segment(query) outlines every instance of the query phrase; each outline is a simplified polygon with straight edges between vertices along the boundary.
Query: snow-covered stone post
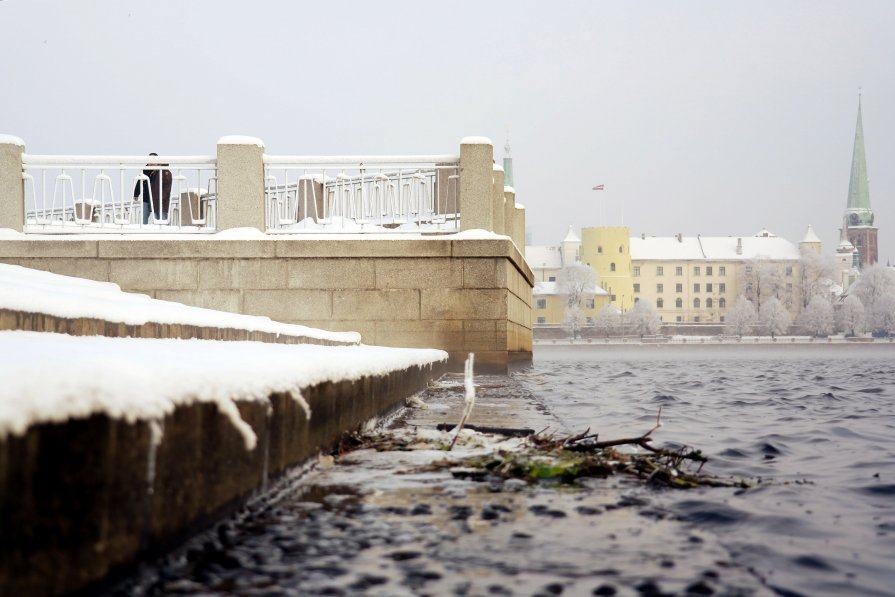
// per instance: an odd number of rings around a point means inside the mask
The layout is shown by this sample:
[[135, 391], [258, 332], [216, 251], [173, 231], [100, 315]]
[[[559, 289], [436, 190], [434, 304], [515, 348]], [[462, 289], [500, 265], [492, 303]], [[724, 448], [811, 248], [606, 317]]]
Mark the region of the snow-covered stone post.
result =
[[491, 140], [485, 137], [466, 137], [461, 140], [460, 157], [460, 210], [461, 230], [478, 229], [493, 230], [492, 189], [493, 171], [493, 146]]
[[492, 198], [492, 207], [493, 213], [492, 217], [493, 223], [493, 231], [498, 234], [509, 234], [505, 227], [505, 201], [503, 187], [504, 189], [504, 171], [502, 166], [494, 164], [493, 169]]
[[262, 231], [266, 231], [265, 203], [264, 166], [263, 162], [264, 144], [260, 139], [241, 136], [224, 136], [217, 142], [217, 229], [222, 230], [243, 227], [253, 227]]
[[0, 228], [9, 228], [21, 232], [24, 224], [24, 204], [23, 155], [25, 147], [22, 139], [9, 135], [0, 135]]
[[515, 195], [515, 191], [513, 187], [505, 185], [503, 194], [505, 199], [504, 204], [504, 232], [507, 236], [514, 237], [515, 218], [516, 216]]
[[515, 212], [513, 232], [511, 236], [519, 251], [524, 253], [525, 247], [525, 210], [524, 206], [514, 201], [515, 205]]

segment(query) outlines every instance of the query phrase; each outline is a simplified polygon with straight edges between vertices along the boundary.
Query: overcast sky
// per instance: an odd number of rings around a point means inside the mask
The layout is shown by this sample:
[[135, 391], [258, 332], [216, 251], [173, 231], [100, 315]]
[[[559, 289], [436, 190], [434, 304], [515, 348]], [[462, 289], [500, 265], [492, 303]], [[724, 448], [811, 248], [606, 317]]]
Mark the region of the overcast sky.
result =
[[864, 123], [872, 204], [880, 231], [880, 260], [895, 259], [895, 4], [892, 0], [692, 2], [506, 1], [262, 1], [0, 0], [0, 132], [24, 138], [29, 154], [213, 154], [218, 137], [236, 133], [262, 138], [269, 154], [457, 153], [462, 136], [490, 136], [500, 160], [509, 127], [518, 202], [525, 204], [533, 243], [558, 243], [569, 227], [600, 225], [600, 201], [605, 202], [605, 224], [627, 224], [633, 234], [747, 235], [764, 227], [797, 243], [810, 222], [832, 253], [846, 202], [859, 88], [863, 88]]

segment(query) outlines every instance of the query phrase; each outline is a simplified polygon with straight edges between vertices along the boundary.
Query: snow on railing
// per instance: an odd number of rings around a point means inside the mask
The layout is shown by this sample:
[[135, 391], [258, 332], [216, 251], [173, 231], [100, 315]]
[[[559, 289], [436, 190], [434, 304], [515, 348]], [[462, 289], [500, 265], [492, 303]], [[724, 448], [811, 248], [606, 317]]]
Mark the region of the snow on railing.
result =
[[216, 229], [216, 156], [69, 156], [24, 154], [23, 159], [23, 177], [25, 197], [25, 233], [124, 232], [212, 232]]
[[285, 233], [304, 232], [390, 232], [459, 231], [459, 157], [451, 155], [396, 156], [265, 156], [265, 199], [267, 228], [269, 232]]

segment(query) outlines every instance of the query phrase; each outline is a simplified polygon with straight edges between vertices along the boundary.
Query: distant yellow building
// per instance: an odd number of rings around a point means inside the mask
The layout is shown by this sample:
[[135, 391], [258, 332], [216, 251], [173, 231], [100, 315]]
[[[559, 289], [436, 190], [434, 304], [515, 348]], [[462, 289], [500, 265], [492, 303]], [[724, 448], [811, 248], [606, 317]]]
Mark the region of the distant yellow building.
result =
[[[607, 293], [596, 298], [594, 313], [604, 304], [611, 304], [623, 312], [629, 311], [637, 301], [646, 300], [653, 304], [664, 323], [723, 323], [728, 309], [741, 294], [757, 303], [760, 296], [763, 303], [772, 293], [788, 307], [794, 320], [799, 314], [801, 303], [799, 288], [800, 247], [765, 230], [753, 236], [732, 237], [686, 237], [682, 235], [667, 237], [631, 237], [627, 227], [583, 227], [579, 249], [569, 242], [573, 236], [567, 235], [562, 247], [526, 247], [526, 256], [538, 282], [555, 282], [563, 266], [563, 255], [577, 255], [581, 262], [596, 269], [599, 286]], [[540, 290], [535, 286], [535, 323], [562, 324], [565, 310], [564, 303], [554, 288], [544, 285]], [[801, 249], [820, 253], [819, 241], [810, 229]], [[548, 262], [545, 255], [554, 255], [556, 259]]]

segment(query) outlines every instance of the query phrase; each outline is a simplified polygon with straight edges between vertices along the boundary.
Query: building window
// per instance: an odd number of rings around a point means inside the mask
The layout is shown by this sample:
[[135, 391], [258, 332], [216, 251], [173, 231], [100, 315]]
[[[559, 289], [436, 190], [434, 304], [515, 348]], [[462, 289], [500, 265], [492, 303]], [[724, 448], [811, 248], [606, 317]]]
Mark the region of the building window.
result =
[[705, 274], [707, 276], [712, 276], [713, 274], [713, 270], [712, 266], [706, 266], [705, 271], [706, 269]]
[[613, 261], [613, 263], [610, 263], [610, 270], [611, 272], [615, 272], [616, 270], [616, 265]]
[[556, 280], [556, 276], [549, 276], [548, 279], [548, 281], [555, 282]]
[[598, 246], [597, 249], [597, 253], [598, 255], [603, 253], [603, 251], [602, 246]]
[[706, 286], [706, 291], [707, 293], [711, 293], [713, 290], [713, 284], [709, 283], [707, 283]]
[[634, 266], [633, 269], [633, 277], [639, 277], [640, 275], [640, 266]]
[[700, 300], [698, 297], [693, 299], [693, 307], [696, 308], [700, 308]]
[[722, 294], [724, 294], [726, 291], [726, 283], [719, 283], [718, 286], [718, 292]]
[[721, 315], [723, 316], [720, 316], [720, 322], [723, 323], [725, 322], [725, 316]]
[[682, 293], [683, 291], [683, 284], [679, 283], [677, 284], [676, 285], [676, 292], [678, 293]]
[[610, 302], [615, 302], [616, 300], [616, 296], [615, 294], [611, 294], [610, 297]]
[[707, 298], [706, 301], [706, 308], [707, 308], [711, 309], [713, 305], [713, 301], [712, 298]]
[[683, 302], [681, 298], [677, 298], [675, 302], [675, 306], [679, 309], [683, 307]]
[[700, 270], [701, 270], [700, 266], [694, 266], [693, 269], [693, 275], [696, 276], [700, 276]]
[[746, 266], [745, 269], [745, 273], [750, 274], [751, 274], [753, 269], [752, 266]]
[[682, 316], [676, 316], [676, 322], [682, 322]]
[[635, 283], [633, 286], [633, 289], [635, 293], [639, 293], [640, 291], [640, 285], [639, 283]]
[[594, 309], [595, 307], [595, 303], [594, 299], [588, 299], [586, 302], [586, 308], [589, 309]]
[[537, 323], [540, 324], [545, 324], [546, 322], [546, 317], [537, 317]]
[[675, 271], [675, 275], [678, 276], [682, 276], [683, 274], [683, 267], [681, 266], [676, 266]]
[[639, 303], [639, 297], [635, 297], [634, 299], [634, 303], [635, 305]]
[[624, 248], [623, 246], [619, 246], [619, 254], [623, 254], [624, 252]]
[[536, 304], [536, 308], [539, 309], [546, 309], [547, 305], [547, 300], [545, 299], [537, 299]]
[[663, 293], [664, 289], [664, 285], [660, 283], [661, 284], [657, 284], [656, 290], [657, 288], [657, 293]]
[[664, 274], [664, 267], [662, 266], [657, 266], [656, 269], [656, 275], [659, 276], [663, 276]]
[[700, 317], [698, 316], [694, 316], [693, 321], [695, 323], [699, 323], [700, 321]]
[[664, 300], [661, 298], [657, 298], [656, 304], [657, 308], [659, 308], [660, 309], [664, 307]]
[[[723, 309], [726, 308], [726, 299], [722, 297], [721, 299], [720, 297], [718, 304], [719, 308]], [[722, 320], [723, 322], [723, 317]]]
[[793, 290], [793, 286], [792, 283], [787, 283], [786, 286], [786, 292], [789, 294], [791, 294]]
[[787, 266], [785, 269], [785, 274], [787, 277], [791, 277], [793, 274], [793, 270], [792, 266]]
[[697, 293], [700, 292], [700, 284], [698, 283], [694, 283], [693, 286], [693, 292]]
[[725, 276], [726, 274], [726, 266], [719, 266], [718, 270], [719, 276]]

